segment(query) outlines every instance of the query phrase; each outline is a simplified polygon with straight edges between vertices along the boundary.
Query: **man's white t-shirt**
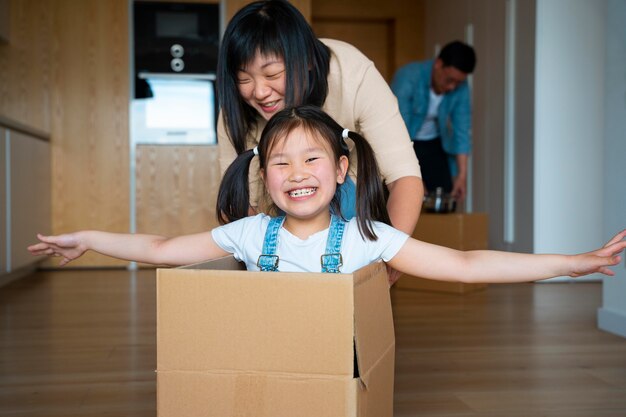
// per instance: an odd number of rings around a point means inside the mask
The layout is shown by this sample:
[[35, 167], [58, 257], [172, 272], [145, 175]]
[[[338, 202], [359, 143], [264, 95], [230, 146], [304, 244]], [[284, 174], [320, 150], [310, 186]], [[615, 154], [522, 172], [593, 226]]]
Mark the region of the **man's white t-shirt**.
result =
[[[360, 235], [356, 219], [352, 218], [346, 225], [343, 238], [341, 252], [344, 263], [339, 272], [350, 273], [376, 261], [382, 260], [387, 261], [393, 258], [408, 239], [408, 235], [390, 226], [380, 222], [373, 222], [373, 229], [378, 237], [377, 241], [372, 241], [365, 239]], [[212, 231], [212, 236], [216, 243], [224, 250], [233, 254], [236, 259], [245, 262], [248, 271], [259, 271], [257, 264], [258, 258], [262, 251], [265, 233], [271, 217], [264, 214], [258, 214], [218, 227]], [[304, 240], [293, 235], [282, 226], [279, 232], [276, 254], [279, 258], [278, 270], [282, 272], [321, 272], [321, 255], [325, 252], [328, 233], [329, 229], [318, 232]]]
[[438, 109], [445, 94], [436, 94], [431, 86], [429, 97], [429, 105], [427, 114], [421, 127], [414, 139], [423, 141], [435, 139], [440, 136], [438, 124]]

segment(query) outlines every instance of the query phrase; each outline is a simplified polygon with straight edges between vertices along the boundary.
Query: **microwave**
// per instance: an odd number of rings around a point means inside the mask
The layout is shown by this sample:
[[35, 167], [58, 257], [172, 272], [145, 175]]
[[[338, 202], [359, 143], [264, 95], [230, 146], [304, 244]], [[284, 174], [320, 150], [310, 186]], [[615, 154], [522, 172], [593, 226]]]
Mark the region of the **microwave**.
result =
[[215, 73], [219, 48], [220, 32], [220, 4], [167, 2], [153, 1], [138, 1], [133, 1], [133, 49], [135, 74], [146, 73], [181, 74], [198, 74]]

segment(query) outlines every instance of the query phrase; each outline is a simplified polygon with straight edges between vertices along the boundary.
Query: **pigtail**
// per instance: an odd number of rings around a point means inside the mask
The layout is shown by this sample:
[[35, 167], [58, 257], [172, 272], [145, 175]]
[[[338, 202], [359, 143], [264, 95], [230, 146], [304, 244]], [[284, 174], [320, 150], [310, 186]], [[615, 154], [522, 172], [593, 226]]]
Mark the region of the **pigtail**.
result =
[[372, 221], [379, 221], [387, 224], [391, 224], [387, 210], [383, 184], [380, 175], [374, 152], [371, 146], [364, 137], [357, 133], [352, 131], [346, 131], [345, 135], [353, 140], [358, 157], [357, 162], [356, 197], [356, 215], [358, 227], [362, 237], [371, 240], [378, 240], [372, 226]]
[[216, 209], [218, 220], [220, 224], [225, 224], [248, 216], [249, 203], [249, 173], [250, 163], [255, 155], [255, 150], [248, 150], [237, 156], [237, 157], [226, 170], [219, 188], [217, 199]]

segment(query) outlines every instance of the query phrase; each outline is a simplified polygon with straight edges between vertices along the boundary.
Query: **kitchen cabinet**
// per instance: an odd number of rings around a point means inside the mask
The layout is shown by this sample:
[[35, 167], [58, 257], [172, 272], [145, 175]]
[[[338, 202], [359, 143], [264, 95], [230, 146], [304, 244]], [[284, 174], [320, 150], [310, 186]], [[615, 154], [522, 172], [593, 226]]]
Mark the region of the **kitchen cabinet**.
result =
[[0, 285], [5, 284], [29, 271], [35, 267], [39, 259], [32, 257], [25, 248], [34, 241], [37, 233], [51, 233], [50, 158], [50, 145], [45, 133], [34, 131], [5, 119], [0, 119], [0, 158], [1, 163], [0, 177]]
[[137, 232], [159, 234], [167, 236], [196, 233], [209, 230], [218, 225], [215, 210], [221, 175], [218, 160], [218, 150], [216, 146], [180, 145], [138, 145], [136, 155], [136, 222]]

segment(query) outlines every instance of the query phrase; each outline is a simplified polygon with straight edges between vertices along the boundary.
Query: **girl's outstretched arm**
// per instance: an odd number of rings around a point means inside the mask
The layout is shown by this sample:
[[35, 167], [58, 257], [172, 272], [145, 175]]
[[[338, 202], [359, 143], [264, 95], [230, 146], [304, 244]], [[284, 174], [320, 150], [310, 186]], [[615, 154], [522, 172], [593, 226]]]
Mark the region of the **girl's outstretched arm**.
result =
[[594, 273], [600, 273], [611, 276], [615, 274], [608, 267], [618, 264], [622, 259], [618, 254], [626, 248], [626, 229], [616, 235], [601, 248], [591, 252], [575, 255], [540, 255], [481, 250], [465, 252], [430, 244], [409, 238], [395, 257], [388, 262], [393, 268], [408, 274], [435, 280], [450, 281], [458, 281], [470, 283], [508, 283], [533, 281], [560, 276], [576, 277]]
[[111, 257], [138, 262], [163, 265], [184, 265], [225, 256], [229, 254], [220, 248], [214, 241], [210, 232], [201, 233], [171, 238], [153, 235], [137, 234], [124, 234], [95, 231], [80, 231], [74, 233], [52, 236], [38, 235], [39, 243], [29, 246], [28, 250], [34, 255], [59, 256], [63, 258], [59, 264], [62, 266], [83, 255], [86, 251], [91, 250]]

